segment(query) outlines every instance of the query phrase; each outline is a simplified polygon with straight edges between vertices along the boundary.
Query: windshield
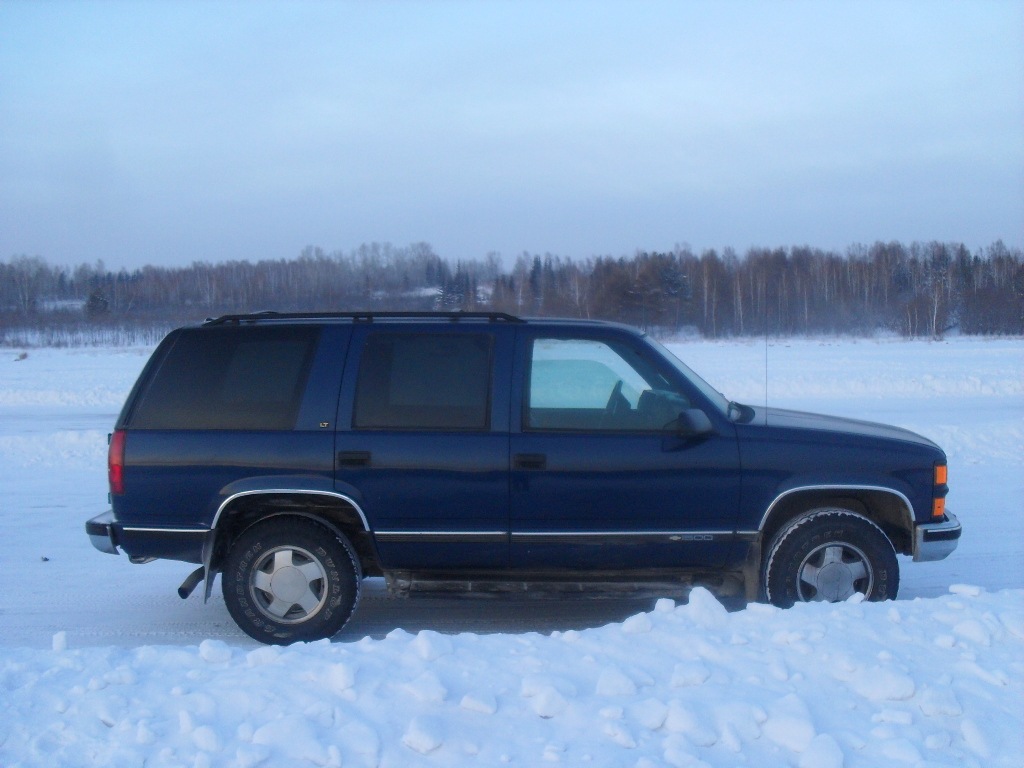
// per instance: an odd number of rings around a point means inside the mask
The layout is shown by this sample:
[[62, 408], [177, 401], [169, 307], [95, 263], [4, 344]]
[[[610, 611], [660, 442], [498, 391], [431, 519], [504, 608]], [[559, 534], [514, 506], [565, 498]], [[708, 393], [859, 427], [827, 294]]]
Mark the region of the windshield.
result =
[[725, 415], [729, 416], [731, 403], [724, 396], [705, 381], [684, 363], [669, 349], [662, 344], [647, 336], [647, 341], [662, 353], [667, 360], [692, 384]]

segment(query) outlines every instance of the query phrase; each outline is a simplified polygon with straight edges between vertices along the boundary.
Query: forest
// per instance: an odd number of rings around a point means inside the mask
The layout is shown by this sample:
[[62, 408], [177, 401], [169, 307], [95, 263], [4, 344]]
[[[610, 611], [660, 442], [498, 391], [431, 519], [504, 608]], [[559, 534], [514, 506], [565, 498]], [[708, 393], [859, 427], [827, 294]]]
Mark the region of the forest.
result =
[[940, 338], [951, 332], [975, 335], [1024, 335], [1024, 252], [998, 241], [973, 253], [959, 243], [924, 242], [854, 245], [841, 252], [808, 247], [751, 248], [741, 255], [731, 248], [695, 252], [685, 245], [668, 252], [639, 251], [628, 257], [597, 256], [582, 260], [523, 252], [508, 265], [494, 252], [481, 259], [447, 259], [424, 242], [400, 247], [376, 243], [330, 253], [310, 245], [293, 259], [195, 262], [187, 266], [108, 270], [102, 261], [70, 267], [49, 264], [43, 257], [19, 255], [0, 263], [0, 345], [9, 347], [155, 343], [169, 328], [218, 315], [262, 311], [464, 310], [505, 312], [528, 316], [565, 316], [623, 321], [671, 338], [686, 335], [713, 338], [771, 335], [775, 336], [894, 333], [906, 337]]

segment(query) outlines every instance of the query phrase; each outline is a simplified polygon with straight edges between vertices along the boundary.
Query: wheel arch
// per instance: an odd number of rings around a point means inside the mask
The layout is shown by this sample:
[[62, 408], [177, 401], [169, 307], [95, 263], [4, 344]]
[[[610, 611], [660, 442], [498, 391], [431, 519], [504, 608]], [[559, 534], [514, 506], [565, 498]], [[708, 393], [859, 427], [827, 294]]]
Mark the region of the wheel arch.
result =
[[234, 541], [246, 530], [255, 524], [272, 518], [291, 516], [312, 519], [347, 539], [354, 549], [364, 576], [380, 575], [380, 567], [376, 547], [364, 513], [356, 501], [343, 494], [319, 490], [291, 489], [261, 489], [242, 491], [231, 495], [222, 502], [215, 515], [211, 532], [213, 539], [207, 568], [211, 573], [219, 570]]
[[913, 549], [914, 513], [913, 507], [907, 496], [897, 490], [881, 486], [851, 485], [824, 486], [795, 487], [779, 494], [772, 502], [763, 515], [758, 533], [759, 541], [764, 549], [779, 530], [788, 522], [812, 510], [824, 507], [838, 507], [856, 512], [878, 525], [890, 540], [897, 553], [911, 554]]

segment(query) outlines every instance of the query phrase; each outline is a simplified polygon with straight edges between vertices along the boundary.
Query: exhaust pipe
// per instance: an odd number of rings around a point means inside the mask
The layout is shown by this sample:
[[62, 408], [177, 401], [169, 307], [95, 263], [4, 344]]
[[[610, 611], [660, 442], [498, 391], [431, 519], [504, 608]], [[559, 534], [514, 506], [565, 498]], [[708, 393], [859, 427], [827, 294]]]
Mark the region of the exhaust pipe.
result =
[[187, 577], [179, 587], [177, 591], [179, 595], [183, 600], [188, 598], [197, 586], [203, 579], [205, 570], [205, 566], [200, 566]]

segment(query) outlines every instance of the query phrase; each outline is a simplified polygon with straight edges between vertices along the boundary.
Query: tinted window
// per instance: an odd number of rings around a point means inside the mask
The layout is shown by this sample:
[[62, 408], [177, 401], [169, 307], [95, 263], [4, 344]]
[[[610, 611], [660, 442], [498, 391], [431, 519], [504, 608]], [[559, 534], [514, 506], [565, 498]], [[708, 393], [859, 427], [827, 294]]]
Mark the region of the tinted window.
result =
[[294, 427], [318, 333], [315, 327], [289, 328], [248, 328], [206, 329], [182, 332], [155, 373], [141, 400], [132, 420], [132, 429], [151, 429], [287, 430]]
[[394, 334], [379, 332], [368, 336], [362, 355], [357, 385], [354, 427], [368, 429], [438, 429], [479, 430], [488, 428], [490, 380], [491, 336], [483, 334]]
[[585, 339], [538, 339], [533, 343], [525, 423], [531, 429], [569, 430], [654, 431], [666, 429], [690, 404], [665, 377], [629, 347], [614, 347], [602, 341]]

